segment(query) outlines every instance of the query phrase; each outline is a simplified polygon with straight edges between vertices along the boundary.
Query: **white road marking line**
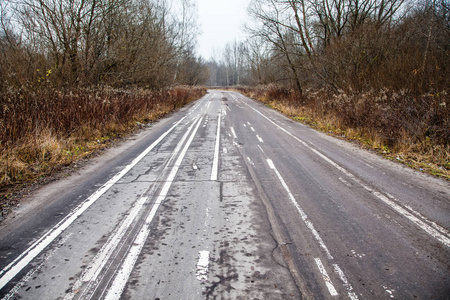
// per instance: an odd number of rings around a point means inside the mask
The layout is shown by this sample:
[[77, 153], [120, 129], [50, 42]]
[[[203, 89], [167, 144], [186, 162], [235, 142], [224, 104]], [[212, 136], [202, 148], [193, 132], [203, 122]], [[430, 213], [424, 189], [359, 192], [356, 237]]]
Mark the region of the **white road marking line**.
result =
[[346, 175], [365, 189], [370, 192], [379, 199], [396, 211], [401, 215], [407, 218], [414, 223], [420, 228], [445, 245], [445, 246], [450, 247], [450, 235], [443, 234], [423, 221], [414, 216], [405, 209], [400, 205], [394, 203], [385, 196], [379, 192], [370, 188], [363, 183], [351, 173], [317, 150], [310, 146], [305, 142], [294, 135], [279, 125], [257, 110], [246, 103], [245, 104], [249, 107], [287, 134], [315, 153], [320, 157], [337, 169]]
[[201, 104], [208, 98], [212, 95], [206, 95], [200, 99], [201, 100], [197, 102], [192, 108], [186, 116], [190, 116], [199, 106]]
[[260, 143], [264, 143], [263, 139], [258, 135], [256, 135], [256, 136]]
[[265, 152], [260, 145], [257, 145], [260, 150], [266, 157], [267, 159], [267, 156]]
[[120, 268], [105, 298], [107, 300], [116, 299], [120, 299], [121, 295], [141, 251], [150, 232], [150, 224], [156, 214], [156, 212], [162, 202], [166, 197], [180, 166], [183, 159], [201, 123], [202, 118], [200, 118], [194, 130], [175, 163], [165, 183], [148, 216], [145, 221], [144, 225], [139, 232]]
[[218, 117], [218, 121], [217, 130], [215, 147], [214, 156], [211, 174], [211, 178], [209, 178], [213, 181], [217, 180], [218, 176], [218, 167], [219, 157], [220, 137], [221, 118], [221, 114], [219, 112]]
[[58, 241], [57, 246], [55, 247], [47, 253], [46, 254], [44, 259], [36, 266], [35, 266], [23, 277], [21, 279], [2, 299], [3, 300], [7, 300], [13, 298], [18, 291], [29, 281], [34, 277], [34, 276], [51, 257], [64, 245], [73, 233], [70, 233], [65, 237]]
[[234, 100], [238, 100], [237, 99], [234, 95], [235, 94], [229, 93], [229, 94]]
[[205, 227], [204, 232], [207, 232], [206, 228], [208, 228], [211, 220], [213, 218], [211, 218], [209, 213], [211, 209], [208, 206], [205, 211], [206, 212], [205, 217], [204, 225]]
[[237, 136], [235, 131], [233, 127], [230, 127], [231, 129], [232, 134], [235, 139], [237, 139]]
[[324, 281], [332, 297], [333, 296], [337, 296], [338, 294], [333, 284], [332, 283], [330, 278], [327, 272], [320, 259], [321, 258], [315, 258], [315, 261], [318, 267]]
[[348, 295], [351, 300], [358, 300], [358, 298], [355, 292], [353, 292], [353, 288], [349, 282], [348, 281], [344, 273], [340, 267], [336, 264], [333, 264], [335, 271], [339, 276], [343, 284], [347, 291]]
[[254, 132], [255, 132], [255, 129], [252, 127], [249, 128]]
[[365, 254], [360, 254], [356, 253], [356, 252], [355, 250], [351, 250], [352, 255], [357, 258], [362, 258], [366, 256]]
[[206, 108], [207, 110], [210, 106], [211, 102], [209, 101], [207, 104]]
[[383, 289], [389, 294], [390, 298], [394, 298], [393, 292], [396, 290], [389, 289], [387, 286], [383, 286]]
[[[121, 224], [118, 230], [113, 233], [85, 270], [86, 270], [74, 284], [72, 288], [72, 292], [66, 294], [64, 300], [72, 299], [75, 295], [74, 291], [80, 288], [84, 282], [89, 282], [90, 285], [95, 282], [111, 256], [114, 252], [121, 240], [136, 217], [139, 213], [141, 209], [145, 208], [144, 204], [148, 201], [148, 197], [141, 197], [131, 210], [126, 218]], [[164, 172], [173, 160], [179, 153], [183, 144], [187, 138], [195, 123], [195, 120], [183, 136], [175, 148], [162, 173]], [[86, 288], [85, 291], [90, 289]]]
[[[446, 235], [450, 235], [450, 232], [446, 229], [442, 227], [434, 222], [430, 220], [418, 212], [408, 205], [405, 205], [403, 206], [418, 217], [422, 219], [424, 221], [428, 223], [437, 230]], [[393, 196], [387, 193], [386, 194], [387, 196], [398, 203], [400, 201], [397, 199]]]
[[227, 104], [226, 108], [230, 111], [231, 111], [231, 110]]
[[357, 161], [358, 161], [363, 164], [370, 168], [375, 169], [375, 167], [361, 159], [355, 158], [354, 156], [347, 153], [346, 154], [346, 155]]
[[255, 166], [255, 165], [251, 159], [249, 158], [251, 157], [247, 157], [247, 159], [251, 165]]
[[246, 127], [248, 126], [244, 123], [243, 126]]
[[378, 198], [388, 205], [400, 214], [407, 218], [421, 228], [426, 232], [435, 238], [448, 247], [450, 247], [450, 238], [446, 236], [434, 228], [410, 213], [404, 208], [390, 200], [379, 192], [369, 189], [365, 187], [367, 189]]
[[351, 184], [341, 177], [339, 177], [339, 180], [345, 184], [346, 186], [351, 187]]
[[208, 280], [208, 276], [209, 258], [210, 251], [202, 250], [204, 251], [199, 251], [197, 266], [196, 271], [196, 278], [203, 283], [207, 281]]
[[286, 183], [279, 172], [276, 168], [272, 160], [267, 158], [267, 164], [268, 162], [270, 168], [274, 171], [282, 185], [286, 191], [291, 201], [294, 205], [300, 214], [302, 219], [306, 225], [310, 230], [317, 241], [326, 254], [328, 259], [332, 260], [333, 258], [330, 252], [320, 236], [315, 228], [313, 224], [308, 218], [306, 214], [297, 202]]
[[106, 192], [126, 174], [150, 152], [155, 147], [177, 126], [187, 117], [185, 116], [163, 134], [128, 165], [85, 200], [63, 219], [29, 247], [27, 250], [22, 253], [8, 265], [0, 271], [0, 290], [38, 255], [82, 214]]
[[127, 230], [141, 209], [145, 207], [144, 205], [148, 198], [146, 197], [141, 197], [130, 212], [126, 219], [122, 222], [120, 228], [109, 238], [107, 243], [102, 247], [100, 251], [94, 258], [93, 263], [90, 264], [86, 270], [86, 271], [74, 284], [70, 292], [65, 295], [64, 300], [69, 300], [75, 297], [75, 292], [82, 286], [83, 282], [87, 282], [91, 283], [97, 279], [106, 264], [108, 260], [115, 250], [120, 241], [125, 234]]
[[250, 126], [251, 126], [251, 123], [249, 122], [246, 123]]

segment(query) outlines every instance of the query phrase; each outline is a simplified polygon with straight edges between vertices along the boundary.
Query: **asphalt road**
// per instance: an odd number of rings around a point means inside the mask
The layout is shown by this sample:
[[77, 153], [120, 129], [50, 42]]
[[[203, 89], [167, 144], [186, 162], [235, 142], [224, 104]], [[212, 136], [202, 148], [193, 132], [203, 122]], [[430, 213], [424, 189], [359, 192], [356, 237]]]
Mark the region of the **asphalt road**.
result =
[[25, 200], [18, 210], [0, 225], [0, 297], [5, 299], [344, 299], [450, 299], [450, 183], [411, 170], [342, 141], [317, 132], [235, 92], [210, 91], [206, 96], [97, 158], [71, 176], [43, 187]]

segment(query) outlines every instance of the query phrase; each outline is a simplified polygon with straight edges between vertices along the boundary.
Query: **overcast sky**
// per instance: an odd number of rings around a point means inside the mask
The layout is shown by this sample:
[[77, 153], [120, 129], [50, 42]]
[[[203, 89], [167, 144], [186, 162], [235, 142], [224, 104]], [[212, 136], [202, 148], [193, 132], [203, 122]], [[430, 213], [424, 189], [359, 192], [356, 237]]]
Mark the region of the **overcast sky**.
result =
[[250, 1], [251, 0], [196, 0], [198, 11], [198, 21], [201, 30], [201, 34], [198, 38], [198, 52], [203, 58], [208, 59], [213, 55], [213, 49], [221, 50], [227, 42], [243, 39], [245, 36], [243, 29], [244, 24], [247, 17], [247, 7]]

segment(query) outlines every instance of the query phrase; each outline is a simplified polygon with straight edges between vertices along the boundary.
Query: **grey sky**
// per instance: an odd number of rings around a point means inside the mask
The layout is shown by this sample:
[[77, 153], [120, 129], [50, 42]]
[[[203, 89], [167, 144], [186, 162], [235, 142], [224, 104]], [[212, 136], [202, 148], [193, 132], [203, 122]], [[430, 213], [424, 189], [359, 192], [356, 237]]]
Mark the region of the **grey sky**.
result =
[[198, 21], [202, 32], [198, 39], [198, 53], [206, 59], [209, 59], [213, 54], [213, 49], [221, 50], [227, 42], [243, 39], [245, 36], [243, 29], [244, 24], [247, 17], [247, 7], [250, 1], [251, 0], [196, 0], [199, 18]]

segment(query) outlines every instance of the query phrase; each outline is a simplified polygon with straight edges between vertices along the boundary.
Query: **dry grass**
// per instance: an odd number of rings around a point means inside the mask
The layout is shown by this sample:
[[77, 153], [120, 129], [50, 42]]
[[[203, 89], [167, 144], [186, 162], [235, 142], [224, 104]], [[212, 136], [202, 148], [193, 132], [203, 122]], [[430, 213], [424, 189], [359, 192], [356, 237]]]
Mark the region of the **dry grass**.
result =
[[366, 148], [374, 150], [389, 159], [403, 163], [413, 168], [450, 180], [450, 117], [449, 98], [446, 92], [416, 96], [405, 91], [397, 92], [383, 90], [364, 93], [347, 94], [343, 92], [333, 93], [324, 90], [314, 91], [307, 91], [302, 99], [292, 91], [273, 86], [256, 88], [240, 87], [236, 89], [253, 98], [261, 101], [291, 118], [338, 137], [353, 141], [358, 143]]
[[105, 87], [93, 89], [21, 91], [10, 92], [1, 96], [0, 127], [0, 203], [4, 206], [10, 196], [20, 188], [52, 174], [69, 165], [83, 158], [89, 157], [92, 153], [104, 148], [114, 139], [130, 132], [145, 124], [156, 120], [200, 97], [206, 93], [205, 88], [177, 87], [170, 90], [152, 91], [141, 89], [114, 89]]

